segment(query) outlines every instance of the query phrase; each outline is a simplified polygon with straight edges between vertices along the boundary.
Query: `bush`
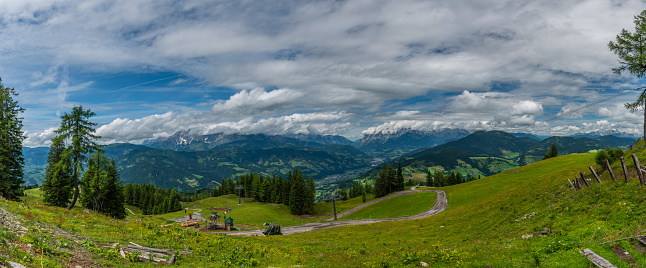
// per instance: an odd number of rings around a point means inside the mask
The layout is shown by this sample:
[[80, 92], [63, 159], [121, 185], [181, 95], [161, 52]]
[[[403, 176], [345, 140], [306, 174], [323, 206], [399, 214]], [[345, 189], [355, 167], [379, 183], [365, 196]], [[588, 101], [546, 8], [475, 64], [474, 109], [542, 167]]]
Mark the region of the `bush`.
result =
[[616, 148], [614, 149], [610, 149], [607, 151], [603, 150], [599, 150], [595, 156], [595, 161], [600, 167], [605, 168], [605, 160], [607, 159], [609, 162], [611, 164], [618, 160], [619, 160], [619, 158], [623, 156], [624, 152], [621, 148]]
[[608, 153], [604, 150], [599, 150], [596, 155], [595, 158], [595, 162], [601, 167], [605, 167], [605, 160], [608, 159]]
[[616, 148], [614, 149], [610, 149], [608, 153], [608, 159], [611, 164], [618, 160], [619, 160], [619, 158], [623, 156], [624, 153], [622, 149], [620, 148]]

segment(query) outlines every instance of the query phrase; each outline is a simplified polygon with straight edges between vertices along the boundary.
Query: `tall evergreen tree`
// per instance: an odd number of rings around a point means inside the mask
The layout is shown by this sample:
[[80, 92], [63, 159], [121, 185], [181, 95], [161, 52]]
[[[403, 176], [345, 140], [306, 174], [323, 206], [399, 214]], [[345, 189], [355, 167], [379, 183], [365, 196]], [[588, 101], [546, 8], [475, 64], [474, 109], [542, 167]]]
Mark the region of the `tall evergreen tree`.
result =
[[434, 186], [434, 178], [433, 178], [431, 173], [430, 170], [427, 170], [426, 179], [426, 185], [429, 186]]
[[42, 189], [44, 202], [50, 205], [62, 207], [66, 207], [69, 203], [72, 196], [72, 174], [70, 169], [71, 165], [71, 158], [68, 151], [65, 150], [65, 146], [63, 140], [59, 137], [55, 137], [52, 141], [48, 155], [46, 172], [44, 180], [42, 184]]
[[24, 159], [22, 153], [22, 142], [24, 138], [22, 130], [22, 118], [18, 115], [24, 111], [13, 98], [19, 94], [12, 88], [5, 88], [0, 78], [0, 195], [6, 199], [11, 200], [18, 200], [22, 194], [20, 191], [22, 182], [24, 184], [23, 173]]
[[82, 106], [75, 106], [69, 114], [67, 113], [61, 116], [61, 127], [55, 131], [61, 138], [67, 140], [70, 144], [67, 148], [70, 152], [72, 163], [72, 176], [74, 184], [74, 193], [72, 201], [68, 206], [67, 209], [74, 207], [79, 195], [79, 180], [87, 159], [87, 155], [99, 148], [99, 145], [94, 141], [102, 137], [94, 134], [95, 130], [94, 127], [96, 123], [88, 121], [89, 117], [97, 115], [89, 110], [84, 110]]
[[[609, 49], [615, 54], [621, 66], [611, 70], [616, 74], [627, 72], [634, 75], [639, 79], [646, 77], [646, 9], [638, 15], [634, 17], [635, 31], [632, 33], [624, 29], [616, 37], [615, 42], [610, 41], [608, 45]], [[644, 138], [646, 141], [646, 87], [641, 87], [637, 89], [642, 91], [636, 101], [632, 103], [626, 103], [625, 107], [635, 113], [640, 109], [644, 109]]]
[[397, 174], [396, 172], [396, 178], [394, 184], [395, 191], [403, 191], [405, 188], [405, 184], [403, 174], [402, 166], [400, 161], [398, 164]]
[[295, 171], [292, 174], [291, 182], [292, 181], [290, 192], [289, 201], [290, 212], [295, 215], [300, 215], [305, 214], [305, 205], [307, 197], [305, 191], [306, 189], [304, 179], [301, 172]]
[[[80, 196], [80, 202], [85, 208], [117, 218], [125, 218], [124, 197], [124, 190], [122, 185], [116, 168], [113, 160], [107, 158], [102, 150], [96, 150], [94, 154], [89, 160], [87, 170], [84, 174], [83, 179], [81, 183], [83, 187]], [[156, 205], [164, 205], [163, 200], [157, 200]]]
[[558, 153], [557, 146], [553, 143], [548, 151], [545, 155], [543, 159], [543, 160], [554, 157], [558, 156]]

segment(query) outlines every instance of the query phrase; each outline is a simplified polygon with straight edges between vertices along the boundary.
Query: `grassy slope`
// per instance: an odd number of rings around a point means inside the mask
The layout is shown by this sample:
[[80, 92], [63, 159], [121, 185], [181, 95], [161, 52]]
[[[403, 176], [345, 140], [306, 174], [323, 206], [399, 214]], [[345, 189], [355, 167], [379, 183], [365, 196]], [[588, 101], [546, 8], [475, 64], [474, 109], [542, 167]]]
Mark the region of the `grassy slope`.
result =
[[[591, 248], [620, 267], [628, 267], [626, 263], [619, 262], [607, 245], [598, 244], [644, 231], [646, 187], [639, 187], [634, 178], [630, 183], [605, 181], [602, 185], [594, 184], [582, 191], [573, 191], [567, 180], [593, 163], [594, 154], [575, 154], [546, 160], [473, 182], [444, 188], [448, 195], [449, 206], [445, 212], [429, 218], [417, 220], [335, 228], [285, 236], [261, 237], [226, 237], [195, 232], [174, 227], [162, 229], [151, 223], [163, 222], [160, 216], [147, 216], [143, 223], [132, 221], [113, 221], [95, 214], [87, 214], [78, 209], [68, 210], [32, 205], [25, 207], [13, 202], [0, 201], [0, 206], [30, 220], [28, 224], [39, 222], [60, 226], [72, 234], [89, 237], [94, 241], [110, 241], [133, 242], [150, 246], [161, 244], [176, 249], [183, 249], [184, 243], [196, 253], [180, 257], [177, 265], [190, 267], [203, 266], [228, 267], [250, 265], [285, 267], [300, 263], [308, 267], [399, 267], [404, 266], [413, 267], [419, 261], [432, 262], [434, 267], [481, 267], [488, 265], [495, 267], [530, 267], [539, 264], [544, 267], [584, 267], [592, 264], [576, 251], [585, 248]], [[557, 232], [548, 236], [521, 239], [522, 235], [529, 234], [549, 227]], [[20, 250], [9, 250], [0, 246], [0, 255], [20, 258]], [[638, 267], [646, 264], [641, 255], [635, 255]], [[107, 265], [124, 265], [124, 260], [107, 261]], [[50, 253], [49, 259], [67, 259]], [[639, 154], [642, 162], [646, 162], [646, 155]], [[37, 266], [37, 260], [26, 262]]]
[[[594, 184], [589, 190], [574, 192], [566, 180], [586, 169], [593, 161], [593, 154], [575, 154], [543, 161], [470, 183], [446, 187], [450, 207], [443, 213], [427, 219], [411, 221], [339, 228], [276, 238], [270, 244], [286, 244], [295, 247], [306, 245], [300, 260], [304, 263], [316, 266], [331, 267], [336, 263], [343, 263], [347, 266], [399, 266], [405, 264], [411, 266], [418, 261], [426, 261], [438, 266], [452, 267], [456, 266], [479, 267], [490, 265], [494, 267], [524, 267], [538, 264], [548, 267], [585, 267], [590, 263], [576, 251], [589, 247], [610, 259], [616, 261], [607, 246], [596, 246], [599, 243], [641, 232], [646, 210], [638, 205], [643, 203], [646, 191], [634, 181], [628, 184], [621, 182], [613, 182], [600, 185]], [[545, 229], [557, 230], [555, 234], [527, 239], [521, 239], [522, 235]]]
[[435, 204], [437, 192], [425, 192], [416, 194], [400, 196], [384, 200], [374, 204], [341, 218], [341, 220], [372, 219], [403, 217], [419, 214], [431, 208]]

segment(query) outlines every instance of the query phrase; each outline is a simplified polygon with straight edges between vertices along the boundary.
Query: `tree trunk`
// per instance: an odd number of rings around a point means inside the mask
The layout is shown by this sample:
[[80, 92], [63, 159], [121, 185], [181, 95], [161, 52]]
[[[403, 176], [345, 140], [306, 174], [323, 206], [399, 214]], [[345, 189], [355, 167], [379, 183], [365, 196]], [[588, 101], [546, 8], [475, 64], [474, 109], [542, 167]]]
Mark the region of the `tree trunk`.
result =
[[[78, 171], [78, 167], [76, 164], [78, 160], [76, 161], [74, 161], [74, 176], [75, 190], [72, 202], [70, 204], [67, 208], [69, 210], [71, 210], [74, 206], [78, 198], [79, 194], [79, 189], [78, 184], [79, 178]], [[77, 155], [75, 158], [75, 159], [79, 159], [80, 158], [77, 153]]]

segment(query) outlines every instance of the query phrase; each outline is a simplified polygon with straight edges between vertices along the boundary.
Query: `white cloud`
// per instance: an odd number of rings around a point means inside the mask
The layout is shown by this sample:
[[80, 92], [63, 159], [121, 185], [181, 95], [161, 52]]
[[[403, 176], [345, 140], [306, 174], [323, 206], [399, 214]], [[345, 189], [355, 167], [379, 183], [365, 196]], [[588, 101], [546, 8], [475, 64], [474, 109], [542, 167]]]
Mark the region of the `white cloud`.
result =
[[264, 112], [277, 110], [287, 105], [293, 105], [299, 100], [304, 97], [303, 93], [298, 91], [287, 89], [278, 89], [268, 92], [262, 88], [256, 88], [252, 90], [244, 90], [230, 97], [230, 99], [213, 105], [212, 109], [213, 113], [242, 116], [257, 115]]
[[[197, 113], [165, 112], [136, 116], [125, 110], [102, 130], [110, 139], [126, 141], [161, 135], [190, 126], [215, 126], [242, 131], [256, 131], [264, 126], [273, 131], [339, 131], [351, 121], [345, 117], [336, 122], [310, 123], [282, 117], [298, 114], [352, 114], [352, 119], [377, 123], [368, 132], [410, 127], [463, 126], [477, 129], [535, 127], [543, 113], [565, 103], [560, 113], [573, 124], [589, 123], [591, 114], [568, 113], [577, 103], [598, 99], [602, 88], [626, 88], [642, 84], [634, 78], [613, 76], [610, 69], [619, 65], [606, 46], [623, 28], [633, 30], [633, 15], [646, 8], [643, 1], [547, 1], [486, 0], [482, 1], [304, 1], [259, 1], [145, 0], [141, 1], [71, 0], [25, 0], [21, 1], [0, 1], [0, 53], [3, 57], [0, 66], [4, 80], [22, 86], [21, 101], [39, 111], [36, 119], [68, 108], [81, 89], [91, 88], [92, 82], [115, 74], [160, 72], [181, 74], [183, 78], [171, 81], [168, 85], [190, 87], [192, 82], [240, 90], [231, 96], [199, 101], [213, 105], [210, 111]], [[419, 97], [431, 96], [433, 91], [463, 93], [452, 99], [438, 93], [434, 101], [447, 103], [446, 107], [435, 110], [404, 107]], [[640, 117], [609, 106], [596, 114], [626, 126], [636, 125]], [[511, 89], [494, 92], [499, 84], [512, 84]], [[388, 107], [393, 102], [405, 103], [395, 108]], [[606, 82], [615, 79], [621, 82], [614, 85]], [[278, 124], [287, 124], [283, 130]]]
[[48, 146], [51, 144], [51, 140], [58, 135], [54, 132], [57, 128], [50, 128], [40, 132], [33, 132], [25, 131], [23, 136], [27, 137], [23, 140], [23, 146], [28, 147], [35, 147]]

